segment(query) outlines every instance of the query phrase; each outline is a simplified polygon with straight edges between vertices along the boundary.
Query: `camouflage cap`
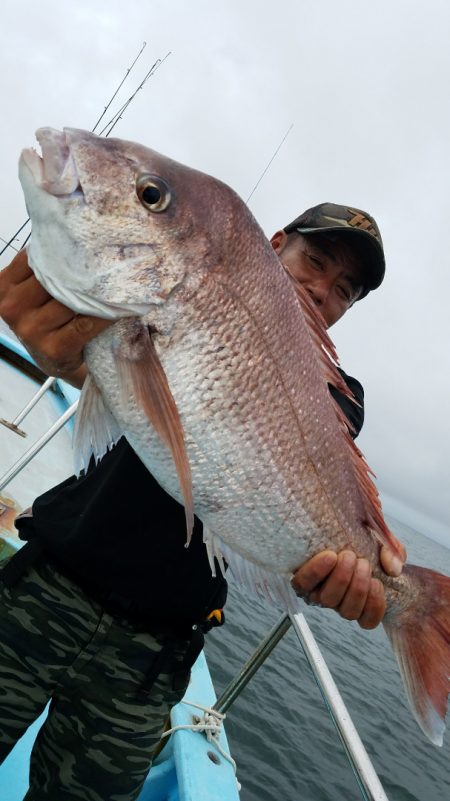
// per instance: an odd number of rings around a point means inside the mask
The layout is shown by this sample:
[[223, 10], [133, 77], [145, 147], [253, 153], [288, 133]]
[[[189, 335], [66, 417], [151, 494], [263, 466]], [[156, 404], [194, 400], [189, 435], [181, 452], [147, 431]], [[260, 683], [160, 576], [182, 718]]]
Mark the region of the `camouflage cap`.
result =
[[296, 231], [305, 235], [332, 232], [342, 232], [350, 243], [353, 241], [353, 236], [357, 235], [359, 247], [363, 249], [364, 261], [362, 277], [363, 283], [363, 290], [359, 299], [367, 295], [369, 291], [378, 288], [383, 280], [385, 272], [385, 260], [382, 240], [379, 229], [373, 217], [360, 209], [329, 203], [323, 203], [307, 210], [283, 229], [287, 234]]

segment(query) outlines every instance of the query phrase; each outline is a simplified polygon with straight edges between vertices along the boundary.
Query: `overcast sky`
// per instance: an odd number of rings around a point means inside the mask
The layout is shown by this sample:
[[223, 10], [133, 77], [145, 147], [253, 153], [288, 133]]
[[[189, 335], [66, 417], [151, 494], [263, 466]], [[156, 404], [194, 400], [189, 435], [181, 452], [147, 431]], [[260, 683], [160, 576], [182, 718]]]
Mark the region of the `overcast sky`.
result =
[[383, 286], [348, 313], [332, 332], [344, 369], [360, 379], [366, 391], [366, 424], [358, 442], [377, 476], [387, 512], [450, 546], [450, 373], [448, 311], [450, 292], [449, 222], [450, 218], [449, 147], [450, 139], [450, 5], [447, 0], [377, 0], [371, 4], [349, 0], [280, 0], [270, 4], [254, 0], [111, 0], [107, 1], [3, 0], [0, 72], [2, 78], [0, 236], [8, 239], [26, 218], [16, 163], [21, 149], [34, 144], [34, 129], [41, 126], [92, 128], [144, 41], [148, 44], [107, 118], [127, 99], [156, 59], [172, 53], [138, 95], [113, 134], [139, 141], [176, 159], [223, 179], [246, 199], [291, 125], [290, 133], [248, 204], [268, 236], [310, 206], [325, 201], [349, 204], [371, 211], [379, 223], [385, 244], [387, 272]]

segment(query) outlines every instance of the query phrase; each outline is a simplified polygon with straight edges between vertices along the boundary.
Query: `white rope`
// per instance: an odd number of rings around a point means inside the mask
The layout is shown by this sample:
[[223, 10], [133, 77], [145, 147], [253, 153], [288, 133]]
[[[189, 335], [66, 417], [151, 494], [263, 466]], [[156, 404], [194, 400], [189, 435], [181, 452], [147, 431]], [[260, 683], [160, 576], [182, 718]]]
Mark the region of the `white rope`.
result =
[[[205, 734], [208, 742], [213, 743], [216, 748], [224, 759], [232, 765], [235, 775], [237, 771], [237, 766], [235, 761], [227, 751], [222, 747], [219, 741], [222, 725], [226, 715], [203, 705], [186, 700], [182, 700], [180, 703], [186, 704], [196, 708], [204, 712], [204, 716], [199, 719], [197, 723], [187, 724], [179, 724], [164, 732], [161, 737], [166, 737], [178, 730], [189, 730]], [[236, 779], [239, 791], [242, 787]]]

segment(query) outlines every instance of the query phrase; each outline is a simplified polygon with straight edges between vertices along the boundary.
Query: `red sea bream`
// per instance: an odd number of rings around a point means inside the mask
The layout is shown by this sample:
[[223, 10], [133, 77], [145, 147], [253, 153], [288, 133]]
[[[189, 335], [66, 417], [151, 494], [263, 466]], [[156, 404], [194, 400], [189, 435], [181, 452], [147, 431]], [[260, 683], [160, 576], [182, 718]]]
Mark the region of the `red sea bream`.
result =
[[215, 179], [177, 163], [140, 145], [68, 128], [62, 133], [46, 127], [36, 133], [43, 155], [26, 149], [20, 159], [20, 175], [33, 228], [27, 256], [37, 277], [53, 296], [78, 313], [96, 315], [118, 321], [89, 344], [85, 354], [89, 371], [78, 414], [76, 449], [79, 467], [86, 466], [92, 453], [98, 458], [123, 434], [164, 489], [185, 504], [189, 537], [194, 513], [202, 520], [210, 559], [223, 554], [239, 582], [292, 611], [300, 602], [289, 585], [292, 573], [301, 563], [324, 548], [350, 548], [368, 559], [386, 587], [387, 610], [383, 624], [395, 651], [411, 706], [421, 727], [434, 743], [442, 743], [449, 685], [450, 579], [430, 570], [408, 565], [399, 579], [387, 578], [379, 568], [379, 544], [392, 542], [367, 465], [349, 437], [345, 420], [328, 392], [328, 381], [344, 389], [331, 357], [333, 350], [320, 316], [284, 272], [275, 253], [245, 205], [231, 189]]

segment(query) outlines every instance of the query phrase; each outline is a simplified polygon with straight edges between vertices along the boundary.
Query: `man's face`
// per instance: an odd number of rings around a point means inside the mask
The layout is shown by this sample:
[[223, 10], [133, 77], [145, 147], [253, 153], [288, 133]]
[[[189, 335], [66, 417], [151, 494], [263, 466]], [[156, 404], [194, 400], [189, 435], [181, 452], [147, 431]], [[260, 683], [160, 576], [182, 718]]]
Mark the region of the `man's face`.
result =
[[360, 267], [357, 257], [347, 243], [338, 241], [318, 247], [314, 244], [314, 237], [294, 233], [287, 235], [284, 231], [280, 231], [272, 237], [271, 242], [282, 263], [294, 280], [302, 285], [308, 291], [324, 318], [329, 328], [342, 317], [358, 297], [362, 288]]

